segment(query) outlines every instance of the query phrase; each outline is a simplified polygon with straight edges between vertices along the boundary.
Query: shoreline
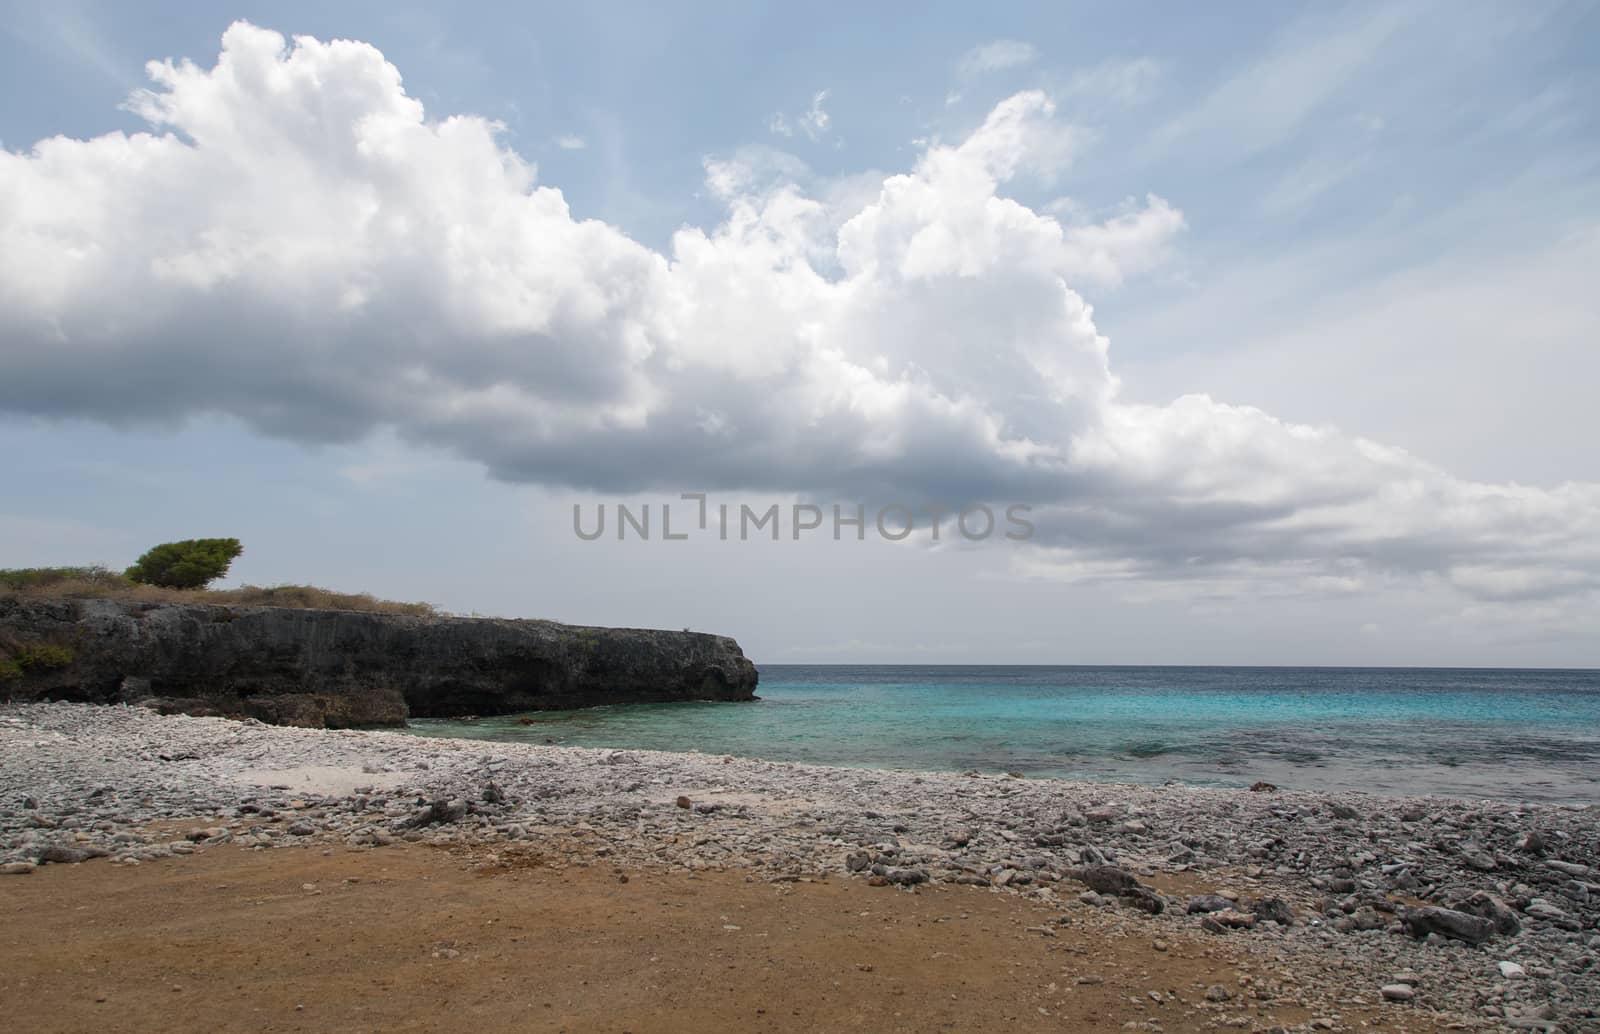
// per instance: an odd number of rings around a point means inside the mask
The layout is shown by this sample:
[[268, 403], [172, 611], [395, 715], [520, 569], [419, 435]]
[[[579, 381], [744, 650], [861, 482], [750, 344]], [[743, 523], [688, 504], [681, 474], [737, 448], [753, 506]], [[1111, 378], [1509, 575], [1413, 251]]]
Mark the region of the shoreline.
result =
[[725, 752], [756, 759], [905, 771], [1019, 771], [1029, 778], [1159, 785], [1172, 780], [1191, 786], [1248, 787], [1259, 780], [1298, 790], [1580, 805], [1600, 803], [1600, 682], [1590, 674], [1388, 672], [1364, 675], [1355, 670], [1184, 669], [958, 668], [925, 665], [834, 668], [812, 665], [766, 669], [760, 707], [629, 705], [540, 714], [463, 714], [413, 723], [412, 733], [620, 749]]
[[118, 705], [0, 705], [0, 863], [22, 875], [34, 864], [142, 865], [229, 845], [249, 849], [312, 843], [363, 851], [421, 843], [490, 856], [522, 844], [621, 869], [679, 873], [735, 872], [784, 884], [819, 879], [862, 881], [890, 900], [943, 887], [1016, 896], [1080, 922], [1117, 924], [1149, 938], [1205, 938], [1301, 975], [1298, 999], [1322, 1019], [1353, 1002], [1491, 1028], [1586, 1030], [1600, 1026], [1600, 808], [1455, 799], [1084, 782], [806, 765], [719, 756], [446, 739], [392, 732], [312, 730], [176, 716]]
[[[874, 764], [866, 762], [805, 760], [736, 753], [730, 755], [741, 761], [863, 772], [881, 772], [912, 776], [957, 776], [976, 771], [980, 777], [1017, 777], [1031, 781], [1067, 784], [1080, 787], [1175, 788], [1233, 793], [1244, 791], [1267, 775], [1285, 782], [1273, 785], [1286, 794], [1322, 796], [1352, 795], [1382, 801], [1425, 801], [1505, 806], [1600, 810], [1600, 789], [1589, 797], [1511, 795], [1488, 792], [1477, 795], [1465, 793], [1404, 793], [1390, 790], [1387, 783], [1376, 783], [1364, 791], [1332, 785], [1316, 788], [1288, 786], [1294, 774], [1319, 768], [1284, 762], [1268, 764], [1252, 761], [1252, 772], [1244, 776], [1218, 775], [1210, 780], [1152, 775], [1149, 779], [1109, 778], [1041, 771], [1022, 764], [1009, 770], [1002, 766], [981, 770], [956, 766], [941, 768]], [[497, 743], [515, 746], [544, 747], [574, 750], [624, 751], [639, 754], [694, 757], [725, 757], [727, 753], [696, 749], [670, 750], [641, 747], [590, 746], [566, 742], [554, 736], [542, 739], [455, 735], [445, 732], [424, 731], [432, 727], [489, 724], [512, 720], [523, 716], [500, 715], [413, 719], [403, 728], [374, 730], [422, 739], [464, 743]], [[685, 705], [629, 704], [605, 704], [556, 714], [580, 715], [586, 711], [605, 712], [613, 709]], [[1382, 771], [1394, 778], [1415, 774], [1407, 768], [1390, 768]], [[1346, 765], [1344, 770], [1354, 773], [1362, 770], [1360, 765]], [[1080, 767], [1095, 767], [1086, 760]], [[530, 729], [546, 729], [542, 723]], [[551, 714], [542, 713], [541, 723]]]

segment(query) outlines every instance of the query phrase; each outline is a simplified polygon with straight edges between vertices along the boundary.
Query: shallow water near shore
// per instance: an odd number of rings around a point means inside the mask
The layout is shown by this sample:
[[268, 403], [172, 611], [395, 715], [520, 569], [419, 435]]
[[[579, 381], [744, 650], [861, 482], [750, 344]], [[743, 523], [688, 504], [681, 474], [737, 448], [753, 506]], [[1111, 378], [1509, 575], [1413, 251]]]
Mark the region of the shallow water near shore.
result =
[[1433, 669], [765, 665], [757, 703], [636, 705], [465, 720], [415, 720], [411, 730], [420, 735], [610, 748], [705, 752], [842, 766], [947, 771], [1014, 771], [1032, 777], [1228, 786], [1265, 780], [1290, 789], [1499, 798], [1582, 804], [1600, 803], [1600, 671]]

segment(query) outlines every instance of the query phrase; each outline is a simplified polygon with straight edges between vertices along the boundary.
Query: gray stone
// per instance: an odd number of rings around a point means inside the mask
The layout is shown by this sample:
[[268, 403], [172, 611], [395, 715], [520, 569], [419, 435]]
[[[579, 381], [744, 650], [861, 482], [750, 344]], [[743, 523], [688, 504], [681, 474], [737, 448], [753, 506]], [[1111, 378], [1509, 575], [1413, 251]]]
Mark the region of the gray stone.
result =
[[1138, 886], [1138, 880], [1125, 869], [1110, 865], [1088, 865], [1075, 870], [1073, 875], [1091, 889], [1103, 894], [1119, 895]]
[[1211, 913], [1233, 908], [1235, 903], [1228, 899], [1214, 894], [1192, 896], [1187, 900], [1186, 910], [1187, 914]]
[[1206, 918], [1210, 921], [1232, 929], [1249, 929], [1255, 927], [1258, 918], [1253, 914], [1232, 909], [1227, 909], [1210, 915]]
[[71, 864], [84, 861], [92, 857], [88, 850], [63, 844], [48, 844], [38, 850], [36, 856], [39, 863]]
[[1524, 909], [1525, 914], [1565, 929], [1576, 930], [1581, 929], [1581, 924], [1576, 920], [1565, 910], [1543, 898], [1534, 898]]
[[1413, 936], [1419, 938], [1434, 934], [1475, 944], [1482, 943], [1490, 939], [1494, 932], [1494, 924], [1489, 920], [1479, 916], [1435, 906], [1410, 909], [1402, 920], [1405, 927]]
[[1136, 886], [1122, 893], [1121, 900], [1130, 906], [1153, 915], [1164, 913], [1165, 908], [1165, 900], [1151, 889], [1141, 886]]
[[1291, 926], [1294, 922], [1294, 914], [1287, 902], [1280, 898], [1273, 897], [1258, 900], [1250, 906], [1250, 910], [1255, 916], [1264, 921], [1270, 921], [1283, 926]]
[[891, 868], [884, 874], [886, 879], [891, 883], [903, 886], [913, 886], [921, 884], [928, 880], [928, 872], [919, 868]]
[[460, 799], [435, 799], [425, 808], [419, 811], [404, 824], [413, 828], [437, 824], [446, 824], [459, 822], [467, 815], [468, 809], [467, 801]]
[[1496, 897], [1484, 891], [1477, 891], [1455, 903], [1460, 911], [1490, 920], [1496, 932], [1506, 936], [1512, 936], [1520, 932], [1521, 924], [1515, 912]]

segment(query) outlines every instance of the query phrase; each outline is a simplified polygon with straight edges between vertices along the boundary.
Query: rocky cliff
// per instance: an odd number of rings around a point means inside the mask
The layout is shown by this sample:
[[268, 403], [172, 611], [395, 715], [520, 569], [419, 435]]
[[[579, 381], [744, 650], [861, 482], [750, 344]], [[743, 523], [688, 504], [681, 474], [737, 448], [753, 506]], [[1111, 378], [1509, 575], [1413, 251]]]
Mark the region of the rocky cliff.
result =
[[338, 611], [99, 600], [0, 600], [0, 698], [150, 703], [166, 711], [251, 717], [278, 724], [337, 727], [396, 726], [413, 717], [497, 714], [631, 702], [752, 699], [758, 672], [732, 638], [700, 633], [570, 626], [548, 621], [404, 616]]

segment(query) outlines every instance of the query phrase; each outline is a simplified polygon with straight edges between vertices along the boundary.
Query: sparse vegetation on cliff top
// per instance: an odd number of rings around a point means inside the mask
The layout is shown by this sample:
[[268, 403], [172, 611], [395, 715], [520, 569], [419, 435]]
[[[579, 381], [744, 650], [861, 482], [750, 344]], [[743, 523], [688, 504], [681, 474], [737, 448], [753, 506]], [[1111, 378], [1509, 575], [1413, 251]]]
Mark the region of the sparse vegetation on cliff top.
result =
[[49, 599], [79, 599], [88, 598], [125, 599], [157, 603], [189, 603], [335, 610], [431, 617], [439, 612], [431, 604], [383, 600], [366, 593], [341, 593], [309, 585], [245, 586], [235, 589], [178, 589], [138, 583], [102, 566], [0, 569], [0, 598]]

